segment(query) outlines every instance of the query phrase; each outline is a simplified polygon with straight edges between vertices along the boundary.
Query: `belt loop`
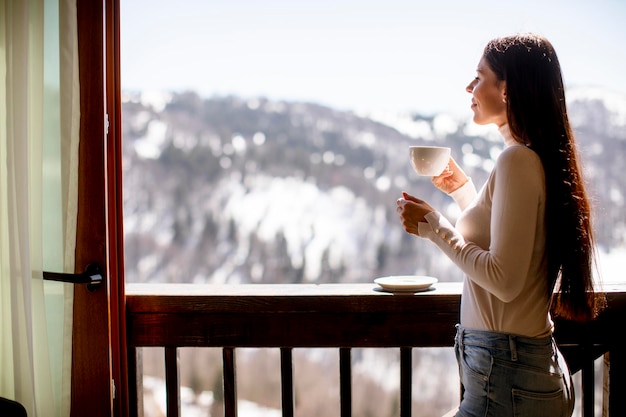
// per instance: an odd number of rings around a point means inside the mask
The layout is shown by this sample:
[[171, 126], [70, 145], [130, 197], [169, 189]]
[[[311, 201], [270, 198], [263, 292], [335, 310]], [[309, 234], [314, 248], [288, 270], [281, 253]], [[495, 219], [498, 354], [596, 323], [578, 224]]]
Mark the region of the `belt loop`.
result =
[[462, 351], [464, 350], [464, 340], [463, 342], [464, 336], [464, 329], [460, 324], [456, 324], [457, 332], [457, 342], [461, 352]]
[[509, 335], [509, 342], [511, 354], [511, 360], [513, 361], [517, 361], [518, 358], [517, 353], [516, 343], [515, 336], [513, 336]]

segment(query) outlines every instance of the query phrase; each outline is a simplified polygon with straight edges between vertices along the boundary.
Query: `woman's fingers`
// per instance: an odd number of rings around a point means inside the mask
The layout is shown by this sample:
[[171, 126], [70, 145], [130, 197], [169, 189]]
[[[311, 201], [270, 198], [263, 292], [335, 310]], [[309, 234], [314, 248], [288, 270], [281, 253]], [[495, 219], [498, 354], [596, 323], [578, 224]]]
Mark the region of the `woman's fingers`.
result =
[[405, 192], [402, 192], [402, 195], [405, 200], [412, 201], [416, 203], [423, 203], [424, 201], [417, 198]]
[[412, 196], [405, 192], [402, 193], [403, 197], [397, 200], [397, 211], [404, 229], [407, 232], [419, 236], [418, 226], [419, 222], [424, 221], [424, 216], [428, 211], [429, 205], [423, 201]]

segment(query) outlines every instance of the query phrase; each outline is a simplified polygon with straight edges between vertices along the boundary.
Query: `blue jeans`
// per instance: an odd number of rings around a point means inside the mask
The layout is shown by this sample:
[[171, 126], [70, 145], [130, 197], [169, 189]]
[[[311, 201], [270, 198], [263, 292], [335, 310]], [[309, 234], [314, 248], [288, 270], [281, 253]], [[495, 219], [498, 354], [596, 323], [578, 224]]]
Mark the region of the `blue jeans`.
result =
[[455, 349], [463, 391], [461, 405], [455, 417], [567, 417], [572, 415], [574, 404], [574, 393], [568, 368], [552, 337], [538, 338], [531, 338], [488, 331], [469, 330], [457, 325], [457, 334], [455, 340]]

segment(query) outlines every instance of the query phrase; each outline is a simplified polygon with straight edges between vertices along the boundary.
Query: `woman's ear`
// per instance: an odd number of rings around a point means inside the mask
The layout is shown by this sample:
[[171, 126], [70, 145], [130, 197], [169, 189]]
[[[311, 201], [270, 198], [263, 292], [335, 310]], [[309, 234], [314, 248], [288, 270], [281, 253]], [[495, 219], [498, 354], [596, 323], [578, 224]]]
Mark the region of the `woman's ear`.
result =
[[502, 81], [500, 86], [500, 90], [503, 104], [504, 103], [506, 103], [508, 98], [507, 96], [506, 89], [506, 82], [504, 81]]

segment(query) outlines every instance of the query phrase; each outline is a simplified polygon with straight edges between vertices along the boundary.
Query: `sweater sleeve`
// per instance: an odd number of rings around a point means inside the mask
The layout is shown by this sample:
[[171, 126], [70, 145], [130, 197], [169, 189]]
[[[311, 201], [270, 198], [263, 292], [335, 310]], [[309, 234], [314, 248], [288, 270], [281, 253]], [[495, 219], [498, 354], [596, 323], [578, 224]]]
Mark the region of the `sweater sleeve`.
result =
[[432, 212], [426, 215], [427, 223], [419, 223], [419, 235], [435, 243], [467, 276], [471, 280], [504, 302], [509, 302], [517, 297], [522, 290], [529, 272], [534, 250], [536, 226], [540, 204], [544, 198], [545, 190], [542, 165], [537, 155], [531, 150], [522, 146], [511, 146], [504, 151], [497, 160], [493, 177], [489, 248], [484, 249], [464, 238], [453, 225], [438, 212]]
[[465, 184], [449, 194], [455, 201], [462, 211], [466, 209], [469, 204], [473, 201], [477, 194], [475, 186], [471, 178], [465, 183]]

